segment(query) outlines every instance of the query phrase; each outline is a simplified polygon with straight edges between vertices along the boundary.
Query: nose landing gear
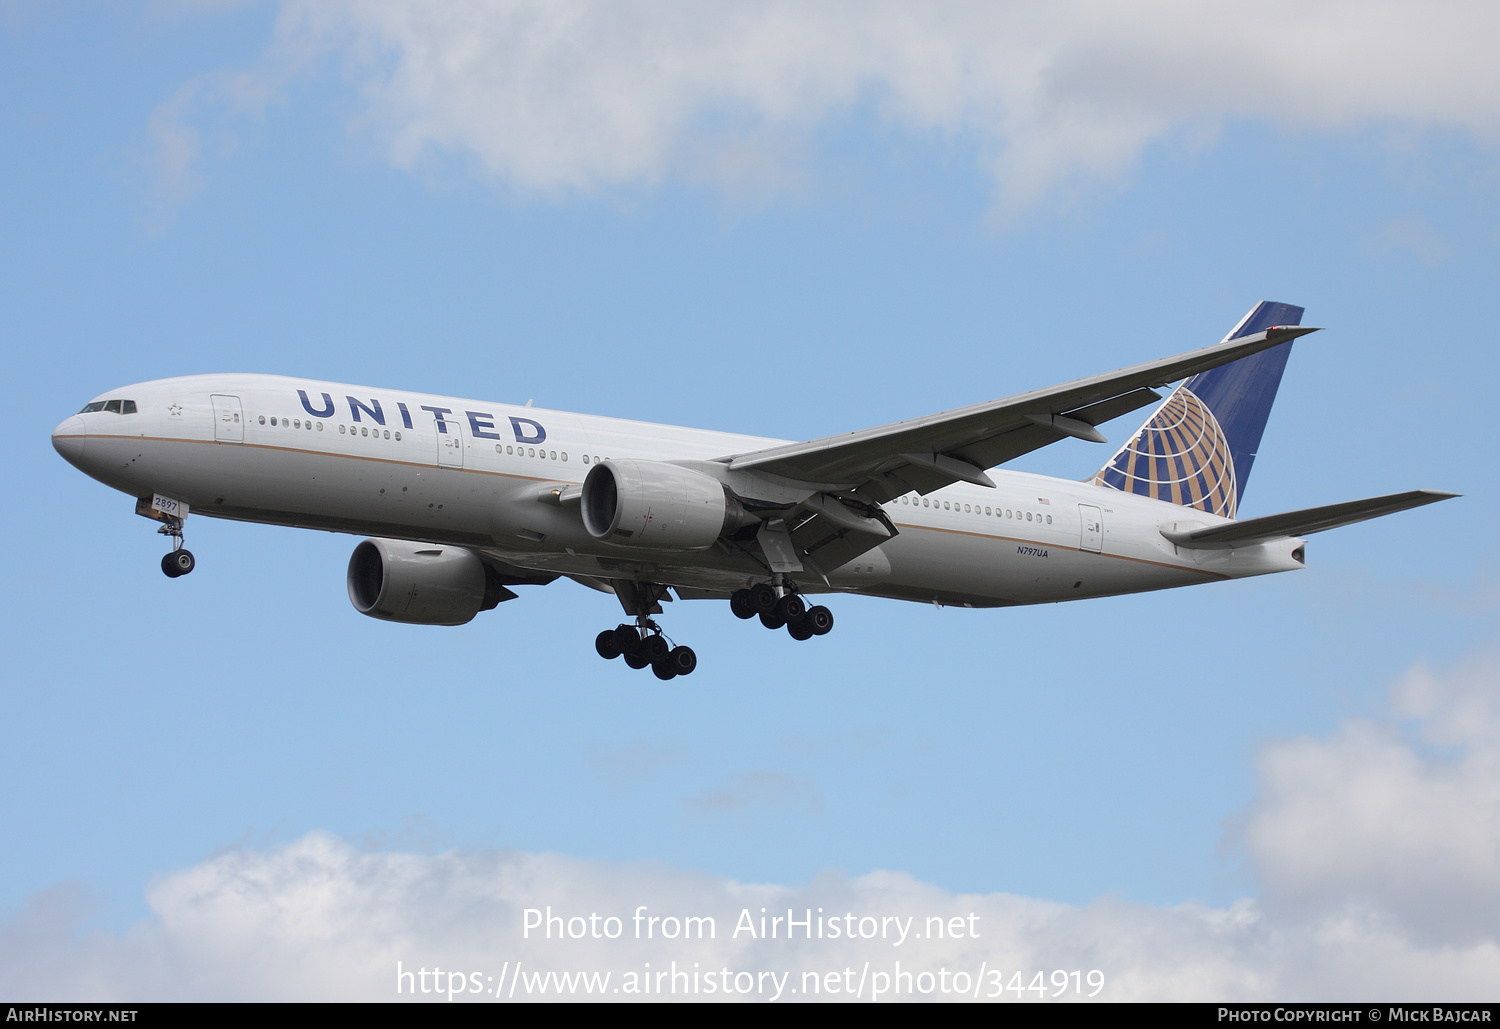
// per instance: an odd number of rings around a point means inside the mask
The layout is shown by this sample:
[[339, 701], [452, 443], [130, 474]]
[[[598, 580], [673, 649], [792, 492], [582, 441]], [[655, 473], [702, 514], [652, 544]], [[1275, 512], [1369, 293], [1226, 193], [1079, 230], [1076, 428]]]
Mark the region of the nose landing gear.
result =
[[161, 567], [164, 574], [170, 578], [175, 578], [191, 573], [196, 565], [194, 555], [184, 547], [184, 522], [189, 510], [188, 505], [184, 502], [157, 494], [137, 498], [135, 510], [137, 514], [161, 523], [157, 532], [172, 539], [172, 551], [162, 557]]
[[183, 528], [183, 520], [178, 517], [170, 517], [158, 530], [159, 534], [170, 536], [173, 542], [173, 550], [162, 557], [161, 570], [170, 578], [176, 578], [191, 573], [196, 565], [194, 555], [184, 547]]

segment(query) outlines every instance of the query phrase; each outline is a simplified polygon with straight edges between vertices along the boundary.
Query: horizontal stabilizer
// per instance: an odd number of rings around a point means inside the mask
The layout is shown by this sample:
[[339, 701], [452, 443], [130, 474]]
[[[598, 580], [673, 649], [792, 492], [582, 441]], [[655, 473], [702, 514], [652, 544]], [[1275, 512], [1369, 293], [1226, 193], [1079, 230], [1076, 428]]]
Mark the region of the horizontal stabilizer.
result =
[[1415, 490], [1391, 495], [1346, 502], [1232, 522], [1210, 527], [1187, 530], [1162, 530], [1162, 535], [1176, 546], [1195, 549], [1229, 549], [1251, 545], [1273, 539], [1304, 536], [1459, 496], [1453, 493], [1433, 490]]

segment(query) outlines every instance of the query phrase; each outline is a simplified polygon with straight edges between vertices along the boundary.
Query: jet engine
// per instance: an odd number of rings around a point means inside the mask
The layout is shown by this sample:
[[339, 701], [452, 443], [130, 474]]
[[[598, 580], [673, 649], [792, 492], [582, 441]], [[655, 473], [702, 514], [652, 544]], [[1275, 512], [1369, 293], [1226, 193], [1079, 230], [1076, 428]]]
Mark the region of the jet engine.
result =
[[500, 577], [475, 554], [463, 548], [372, 537], [359, 543], [350, 558], [347, 575], [348, 592], [353, 606], [363, 614], [388, 621], [434, 625], [459, 625], [469, 622], [479, 611], [493, 609], [500, 601], [516, 596], [501, 583]]
[[694, 551], [708, 548], [723, 534], [754, 521], [717, 479], [669, 463], [631, 460], [607, 460], [594, 465], [582, 486], [581, 509], [585, 528], [597, 540], [625, 546], [678, 551]]

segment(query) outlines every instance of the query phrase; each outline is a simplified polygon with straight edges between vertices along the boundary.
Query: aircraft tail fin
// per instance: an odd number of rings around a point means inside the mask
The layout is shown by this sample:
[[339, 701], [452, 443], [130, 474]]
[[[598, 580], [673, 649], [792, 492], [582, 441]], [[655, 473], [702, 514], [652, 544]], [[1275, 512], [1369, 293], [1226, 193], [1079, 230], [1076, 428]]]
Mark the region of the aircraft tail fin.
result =
[[[1093, 483], [1162, 500], [1231, 518], [1235, 517], [1293, 343], [1289, 342], [1192, 376], [1174, 391], [1139, 430], [1092, 479]], [[1300, 325], [1304, 308], [1281, 303], [1261, 302], [1225, 337], [1225, 341], [1253, 335], [1278, 325]]]

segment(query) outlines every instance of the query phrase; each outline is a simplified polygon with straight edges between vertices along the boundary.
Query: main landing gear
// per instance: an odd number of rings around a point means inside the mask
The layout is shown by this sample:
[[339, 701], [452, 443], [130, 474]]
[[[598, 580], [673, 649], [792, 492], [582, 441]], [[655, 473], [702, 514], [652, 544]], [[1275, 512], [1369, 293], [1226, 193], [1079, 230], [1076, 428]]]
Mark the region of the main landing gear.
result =
[[660, 680], [669, 680], [677, 676], [691, 674], [697, 667], [696, 653], [687, 646], [671, 646], [657, 624], [648, 618], [639, 626], [624, 624], [597, 634], [595, 645], [597, 653], [608, 661], [623, 655], [626, 664], [635, 669], [643, 669], [649, 666]]
[[750, 588], [737, 590], [730, 597], [731, 610], [738, 617], [746, 620], [757, 616], [765, 627], [773, 630], [784, 627], [793, 638], [800, 641], [827, 634], [833, 626], [833, 615], [827, 607], [820, 605], [808, 607], [803, 599], [788, 585], [777, 586], [761, 583]]
[[649, 666], [658, 679], [666, 680], [691, 674], [697, 667], [696, 653], [687, 646], [672, 646], [650, 615], [661, 613], [660, 603], [668, 588], [665, 584], [616, 580], [612, 585], [627, 615], [635, 616], [635, 624], [624, 623], [599, 633], [595, 641], [596, 652], [607, 661], [622, 656], [629, 667], [640, 670]]
[[192, 573], [196, 565], [194, 555], [184, 547], [183, 528], [183, 519], [178, 517], [169, 517], [157, 531], [161, 534], [169, 536], [173, 542], [173, 550], [162, 557], [161, 570], [171, 579]]
[[[636, 669], [650, 668], [659, 679], [666, 680], [693, 673], [697, 665], [696, 653], [687, 646], [672, 646], [650, 615], [661, 613], [660, 601], [668, 588], [661, 584], [616, 580], [612, 585], [627, 614], [635, 617], [635, 624], [625, 623], [599, 633], [595, 640], [595, 651], [607, 661], [622, 656], [627, 665]], [[834, 619], [830, 609], [821, 605], [809, 607], [791, 582], [778, 574], [774, 581], [735, 591], [730, 598], [731, 610], [741, 619], [758, 618], [769, 629], [786, 628], [790, 636], [799, 641], [826, 634], [832, 629]]]

